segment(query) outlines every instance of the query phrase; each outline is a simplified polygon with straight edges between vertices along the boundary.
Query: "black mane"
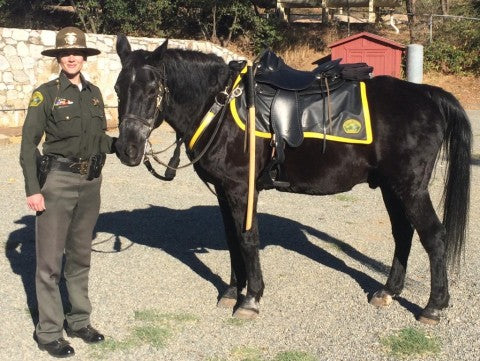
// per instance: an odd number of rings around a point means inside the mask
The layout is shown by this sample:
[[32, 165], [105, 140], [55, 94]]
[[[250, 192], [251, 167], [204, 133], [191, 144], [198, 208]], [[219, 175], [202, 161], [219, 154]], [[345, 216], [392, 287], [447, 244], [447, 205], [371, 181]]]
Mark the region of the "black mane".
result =
[[230, 74], [229, 67], [222, 58], [214, 54], [207, 54], [196, 51], [175, 49], [167, 49], [161, 61], [161, 66], [165, 66], [166, 84], [169, 90], [169, 98], [165, 105], [165, 114], [167, 119], [175, 119], [175, 123], [184, 125], [180, 131], [185, 130], [189, 127], [187, 123], [199, 121], [208, 110], [213, 103], [216, 95], [223, 90], [227, 85]]
[[168, 49], [165, 53], [163, 61], [167, 76], [167, 85], [171, 90], [175, 89], [176, 100], [181, 103], [186, 102], [190, 102], [196, 98], [202, 98], [202, 95], [213, 96], [225, 88], [229, 74], [229, 68], [222, 58], [214, 54], [207, 54], [196, 51], [173, 49]]

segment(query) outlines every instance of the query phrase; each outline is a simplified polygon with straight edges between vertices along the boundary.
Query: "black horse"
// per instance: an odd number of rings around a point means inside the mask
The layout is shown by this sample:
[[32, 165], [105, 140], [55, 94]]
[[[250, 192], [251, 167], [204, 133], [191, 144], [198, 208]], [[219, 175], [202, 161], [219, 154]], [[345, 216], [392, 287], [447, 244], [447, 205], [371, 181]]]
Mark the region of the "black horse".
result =
[[[458, 265], [463, 255], [468, 215], [471, 147], [471, 127], [465, 112], [454, 96], [437, 87], [415, 84], [389, 77], [379, 76], [365, 81], [375, 142], [369, 145], [364, 145], [329, 142], [323, 155], [323, 142], [316, 139], [305, 139], [298, 148], [285, 147], [284, 167], [290, 186], [278, 190], [315, 195], [331, 194], [348, 191], [357, 184], [367, 182], [371, 188], [380, 187], [391, 222], [395, 248], [390, 274], [384, 287], [373, 295], [370, 302], [378, 306], [386, 306], [403, 290], [406, 271], [414, 230], [418, 232], [420, 240], [429, 257], [431, 274], [431, 293], [427, 304], [418, 319], [428, 323], [438, 323], [441, 309], [447, 307], [449, 300], [447, 265]], [[116, 47], [123, 66], [115, 86], [119, 101], [119, 136], [116, 146], [118, 156], [125, 165], [136, 166], [143, 160], [146, 142], [151, 133], [164, 119], [187, 145], [205, 114], [230, 81], [232, 70], [219, 56], [189, 50], [167, 49], [167, 40], [153, 52], [141, 50], [132, 51], [126, 36], [118, 35]], [[255, 190], [253, 227], [245, 232], [245, 226], [248, 183], [248, 155], [244, 151], [245, 132], [238, 127], [228, 111], [214, 136], [214, 126], [210, 125], [192, 150], [186, 150], [190, 159], [196, 158], [211, 138], [211, 143], [205, 153], [193, 166], [202, 180], [214, 186], [222, 213], [231, 262], [231, 278], [229, 287], [219, 300], [219, 305], [232, 307], [238, 302], [234, 315], [243, 318], [253, 318], [259, 313], [259, 302], [264, 290], [264, 285], [259, 257], [259, 238], [256, 211], [259, 189]], [[443, 144], [449, 161], [445, 184], [443, 222], [439, 220], [433, 207], [428, 189], [431, 174]], [[256, 174], [260, 174], [270, 162], [272, 149], [270, 141], [256, 137]], [[240, 297], [242, 290], [246, 287], [246, 297]]]

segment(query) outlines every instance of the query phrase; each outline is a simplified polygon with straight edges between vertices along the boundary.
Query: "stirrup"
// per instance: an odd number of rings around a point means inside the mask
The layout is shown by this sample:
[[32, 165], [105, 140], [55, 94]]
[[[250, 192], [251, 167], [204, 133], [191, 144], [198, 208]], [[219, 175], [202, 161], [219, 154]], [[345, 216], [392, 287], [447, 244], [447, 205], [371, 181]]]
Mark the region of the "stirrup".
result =
[[290, 187], [290, 182], [286, 181], [286, 175], [281, 164], [275, 159], [272, 159], [267, 167], [263, 171], [258, 179], [260, 185], [265, 189], [282, 188], [286, 188]]

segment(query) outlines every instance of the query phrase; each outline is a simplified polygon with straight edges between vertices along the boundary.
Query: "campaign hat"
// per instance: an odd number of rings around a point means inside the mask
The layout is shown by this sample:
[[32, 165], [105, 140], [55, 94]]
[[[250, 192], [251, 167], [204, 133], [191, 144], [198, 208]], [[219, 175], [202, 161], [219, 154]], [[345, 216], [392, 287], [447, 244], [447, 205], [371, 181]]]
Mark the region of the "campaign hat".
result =
[[77, 50], [83, 52], [87, 56], [91, 56], [100, 54], [100, 51], [98, 49], [87, 47], [86, 42], [86, 38], [85, 33], [81, 30], [75, 27], [65, 27], [58, 32], [56, 36], [56, 44], [55, 48], [43, 50], [41, 53], [43, 55], [52, 57], [56, 57], [63, 52], [71, 50]]

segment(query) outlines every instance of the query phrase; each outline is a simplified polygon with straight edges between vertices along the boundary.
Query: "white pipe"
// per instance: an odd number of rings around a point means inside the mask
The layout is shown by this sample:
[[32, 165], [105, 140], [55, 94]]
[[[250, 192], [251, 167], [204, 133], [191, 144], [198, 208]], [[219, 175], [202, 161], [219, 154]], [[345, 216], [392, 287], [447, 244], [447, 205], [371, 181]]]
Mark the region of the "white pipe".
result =
[[419, 44], [408, 44], [407, 47], [407, 80], [411, 82], [421, 84], [423, 81], [423, 46]]
[[395, 23], [394, 18], [392, 14], [390, 14], [390, 24], [394, 29], [396, 34], [399, 34], [400, 31], [399, 31], [398, 27], [395, 26]]

